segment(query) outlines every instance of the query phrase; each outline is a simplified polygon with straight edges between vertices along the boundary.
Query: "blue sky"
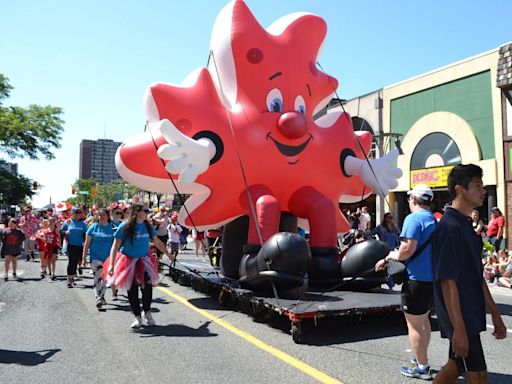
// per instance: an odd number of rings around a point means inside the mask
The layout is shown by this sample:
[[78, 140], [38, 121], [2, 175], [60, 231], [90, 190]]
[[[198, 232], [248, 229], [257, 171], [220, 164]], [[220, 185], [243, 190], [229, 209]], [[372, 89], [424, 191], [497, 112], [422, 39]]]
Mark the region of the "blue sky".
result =
[[[70, 196], [70, 186], [78, 176], [79, 144], [82, 139], [108, 138], [123, 141], [143, 130], [145, 118], [142, 103], [143, 93], [152, 82], [180, 83], [189, 72], [206, 64], [212, 27], [217, 14], [227, 2], [215, 0], [201, 1], [98, 1], [14, 1], [0, 0], [0, 24], [2, 31], [0, 42], [0, 72], [7, 76], [15, 89], [5, 104], [23, 106], [33, 103], [64, 107], [65, 132], [62, 137], [62, 147], [55, 152], [56, 157], [53, 161], [7, 160], [19, 162], [19, 172], [45, 186], [33, 200], [35, 207], [45, 205], [51, 196], [54, 202]], [[293, 12], [306, 11], [317, 14], [327, 21], [328, 33], [319, 61], [324, 70], [339, 79], [339, 97], [349, 99], [454, 62], [495, 48], [512, 40], [512, 34], [507, 20], [512, 13], [512, 2], [505, 0], [471, 1], [422, 1], [398, 0], [394, 1], [284, 0], [247, 0], [246, 2], [261, 24], [266, 27], [280, 17]]]

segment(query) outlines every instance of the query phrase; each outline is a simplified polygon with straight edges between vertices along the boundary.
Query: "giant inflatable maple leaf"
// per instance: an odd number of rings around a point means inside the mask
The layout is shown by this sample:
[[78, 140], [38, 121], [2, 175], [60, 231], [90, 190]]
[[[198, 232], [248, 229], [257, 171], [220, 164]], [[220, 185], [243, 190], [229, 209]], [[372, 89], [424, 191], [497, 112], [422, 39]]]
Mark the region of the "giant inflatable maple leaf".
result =
[[[242, 215], [251, 214], [248, 195], [259, 210], [250, 228], [249, 242], [257, 241], [254, 227], [259, 226], [265, 240], [278, 230], [275, 215], [267, 215], [265, 210], [289, 212], [310, 222], [312, 247], [336, 247], [336, 233], [348, 230], [348, 224], [338, 208], [338, 201], [354, 202], [369, 195], [373, 189], [384, 194], [396, 185], [396, 179], [402, 173], [393, 166], [397, 153], [372, 161], [373, 172], [365, 158], [371, 147], [371, 133], [353, 131], [350, 116], [343, 113], [329, 113], [314, 121], [314, 117], [330, 101], [337, 86], [337, 80], [317, 69], [317, 58], [327, 30], [324, 20], [313, 14], [297, 13], [283, 17], [266, 29], [261, 27], [243, 1], [237, 0], [228, 4], [218, 16], [212, 34], [210, 67], [197, 70], [181, 85], [155, 84], [150, 87], [145, 97], [145, 106], [150, 129], [148, 133], [122, 145], [118, 150], [116, 164], [122, 177], [131, 183], [147, 190], [175, 193], [168, 171], [177, 182], [180, 192], [193, 194], [186, 203], [194, 224], [200, 228], [215, 227]], [[183, 209], [179, 220], [188, 226], [192, 224], [191, 219]]]

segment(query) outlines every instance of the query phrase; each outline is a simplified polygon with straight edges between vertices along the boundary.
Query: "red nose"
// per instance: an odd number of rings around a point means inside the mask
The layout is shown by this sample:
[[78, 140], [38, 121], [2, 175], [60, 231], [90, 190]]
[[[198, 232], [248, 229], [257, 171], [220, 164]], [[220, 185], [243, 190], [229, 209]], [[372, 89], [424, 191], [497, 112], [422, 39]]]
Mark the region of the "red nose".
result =
[[301, 113], [293, 111], [295, 112], [287, 112], [281, 115], [278, 121], [277, 126], [280, 133], [284, 136], [289, 139], [295, 139], [299, 138], [303, 136], [307, 133], [308, 129], [307, 122], [305, 116]]

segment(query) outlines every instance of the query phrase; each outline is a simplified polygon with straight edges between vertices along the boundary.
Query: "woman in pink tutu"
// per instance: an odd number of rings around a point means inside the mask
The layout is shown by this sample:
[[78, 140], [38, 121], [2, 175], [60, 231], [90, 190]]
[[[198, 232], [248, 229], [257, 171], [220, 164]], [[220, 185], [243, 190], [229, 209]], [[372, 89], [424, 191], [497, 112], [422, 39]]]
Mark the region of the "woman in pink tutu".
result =
[[109, 276], [108, 281], [110, 285], [115, 284], [117, 289], [126, 289], [131, 309], [135, 317], [131, 327], [136, 330], [142, 326], [141, 310], [138, 291], [140, 286], [142, 293], [142, 306], [144, 318], [148, 326], [154, 326], [155, 322], [151, 314], [152, 287], [159, 282], [158, 266], [155, 258], [149, 255], [150, 241], [172, 261], [175, 257], [170, 254], [166, 247], [158, 238], [155, 229], [146, 221], [149, 210], [139, 204], [134, 204], [129, 219], [120, 225], [114, 235], [115, 239], [110, 254], [110, 265], [108, 270]]

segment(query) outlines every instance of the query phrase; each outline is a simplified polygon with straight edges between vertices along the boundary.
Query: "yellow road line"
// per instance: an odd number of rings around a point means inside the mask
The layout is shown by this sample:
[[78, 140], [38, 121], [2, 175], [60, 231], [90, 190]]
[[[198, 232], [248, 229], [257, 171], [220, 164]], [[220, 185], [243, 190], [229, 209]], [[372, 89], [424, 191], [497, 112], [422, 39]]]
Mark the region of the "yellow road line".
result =
[[195, 306], [183, 297], [164, 287], [158, 287], [158, 289], [182, 304], [198, 313], [250, 343], [257, 347], [310, 376], [322, 383], [337, 384], [343, 384], [343, 383], [282, 351], [269, 345], [250, 334], [240, 329], [228, 322], [206, 311]]

